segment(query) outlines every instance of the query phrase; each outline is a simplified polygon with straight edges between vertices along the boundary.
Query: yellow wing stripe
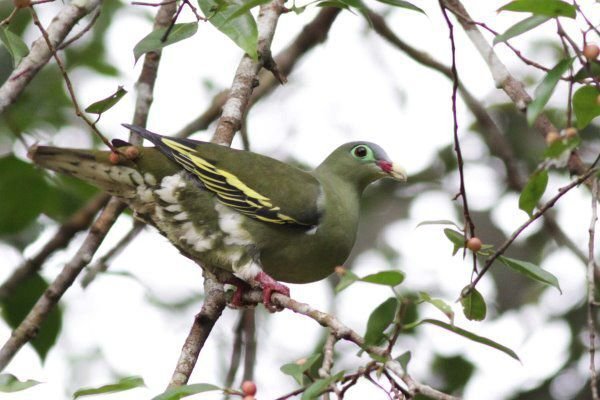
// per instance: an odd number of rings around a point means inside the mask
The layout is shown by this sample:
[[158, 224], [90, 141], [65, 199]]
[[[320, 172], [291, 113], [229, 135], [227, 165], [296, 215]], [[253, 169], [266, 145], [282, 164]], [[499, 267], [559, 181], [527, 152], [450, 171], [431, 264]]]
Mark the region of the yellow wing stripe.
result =
[[[173, 150], [173, 156], [185, 169], [197, 176], [208, 189], [216, 193], [220, 201], [244, 214], [251, 216], [262, 221], [280, 224], [291, 223], [302, 224], [293, 218], [280, 213], [274, 213], [281, 208], [273, 205], [270, 199], [249, 187], [233, 174], [227, 171], [218, 168], [206, 160], [198, 156], [195, 149], [168, 138], [161, 138], [162, 142]], [[266, 213], [273, 213], [275, 217], [262, 215]], [[244, 196], [237, 193], [241, 192]]]

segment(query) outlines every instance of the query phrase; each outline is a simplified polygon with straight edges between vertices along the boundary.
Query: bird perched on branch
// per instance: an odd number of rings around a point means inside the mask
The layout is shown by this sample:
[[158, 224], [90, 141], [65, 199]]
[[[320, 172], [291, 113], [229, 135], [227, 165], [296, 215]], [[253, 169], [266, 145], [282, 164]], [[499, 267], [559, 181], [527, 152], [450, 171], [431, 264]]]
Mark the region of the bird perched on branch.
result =
[[123, 125], [153, 143], [155, 147], [136, 147], [119, 140], [112, 141], [126, 157], [107, 151], [84, 150], [37, 146], [30, 148], [29, 156], [35, 163], [45, 168], [77, 177], [122, 199], [133, 209], [137, 217], [153, 225], [185, 255], [211, 271], [229, 270], [236, 277], [231, 280], [237, 287], [232, 303], [240, 306], [242, 292], [249, 286], [262, 288], [264, 305], [270, 307], [272, 291], [289, 295], [289, 289], [278, 282], [305, 283], [320, 280], [331, 274], [335, 267], [344, 263], [354, 245], [359, 215], [359, 203], [362, 192], [368, 184], [386, 176], [404, 182], [407, 174], [396, 164], [391, 162], [382, 148], [370, 142], [351, 142], [338, 147], [314, 171], [305, 171], [271, 158], [206, 142], [162, 136], [137, 126]]

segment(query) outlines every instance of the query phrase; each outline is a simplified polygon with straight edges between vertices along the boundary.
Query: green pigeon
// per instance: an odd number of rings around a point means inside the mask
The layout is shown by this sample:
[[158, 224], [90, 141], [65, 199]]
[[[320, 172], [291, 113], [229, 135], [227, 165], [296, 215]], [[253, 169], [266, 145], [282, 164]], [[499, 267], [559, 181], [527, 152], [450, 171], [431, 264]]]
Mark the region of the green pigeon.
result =
[[403, 169], [391, 161], [380, 146], [369, 142], [354, 142], [343, 144], [335, 150], [313, 171], [305, 171], [272, 158], [211, 143], [159, 135], [140, 127], [123, 124], [127, 128], [153, 143], [155, 147], [133, 147], [125, 141], [112, 141], [127, 158], [108, 151], [85, 150], [38, 146], [30, 148], [29, 157], [40, 166], [84, 180], [122, 199], [134, 212], [136, 217], [154, 226], [185, 255], [204, 267], [214, 271], [225, 270], [234, 274], [230, 282], [237, 286], [232, 303], [240, 306], [242, 293], [250, 286], [262, 288], [264, 305], [270, 306], [272, 291], [289, 295], [289, 289], [278, 281], [293, 283], [307, 283], [323, 279], [345, 262], [355, 242], [362, 191], [371, 183], [385, 177], [405, 182], [407, 176]]

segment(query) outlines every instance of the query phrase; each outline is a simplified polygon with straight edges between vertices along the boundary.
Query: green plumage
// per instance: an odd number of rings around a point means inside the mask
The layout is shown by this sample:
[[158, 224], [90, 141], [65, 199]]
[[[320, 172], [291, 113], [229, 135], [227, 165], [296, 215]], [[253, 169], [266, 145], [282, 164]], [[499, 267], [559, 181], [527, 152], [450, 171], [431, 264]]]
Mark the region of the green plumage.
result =
[[330, 274], [347, 259], [354, 243], [359, 215], [359, 203], [362, 192], [369, 183], [386, 176], [404, 181], [405, 173], [390, 161], [379, 146], [366, 142], [354, 142], [340, 146], [314, 171], [307, 172], [273, 159], [253, 153], [197, 141], [164, 137], [137, 127], [127, 126], [153, 143], [157, 147], [139, 147], [139, 156], [134, 160], [122, 160], [115, 166], [109, 160], [110, 152], [67, 149], [38, 146], [30, 149], [30, 158], [40, 166], [77, 177], [103, 189], [127, 202], [139, 218], [153, 225], [186, 255], [202, 265], [234, 272], [239, 277], [253, 284], [254, 277], [262, 270], [276, 280], [298, 283], [320, 280]]

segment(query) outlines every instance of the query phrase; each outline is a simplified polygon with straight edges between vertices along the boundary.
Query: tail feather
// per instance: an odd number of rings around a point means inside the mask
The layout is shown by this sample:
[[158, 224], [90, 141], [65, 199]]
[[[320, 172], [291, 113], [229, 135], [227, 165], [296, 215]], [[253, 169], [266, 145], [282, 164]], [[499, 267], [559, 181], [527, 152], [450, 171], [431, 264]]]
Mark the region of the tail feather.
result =
[[109, 161], [109, 151], [98, 151], [60, 148], [34, 145], [28, 150], [28, 157], [36, 164], [42, 167], [78, 178], [102, 189], [113, 195], [130, 200], [136, 196], [137, 187], [144, 184], [144, 178], [136, 168], [134, 164], [114, 165]]

